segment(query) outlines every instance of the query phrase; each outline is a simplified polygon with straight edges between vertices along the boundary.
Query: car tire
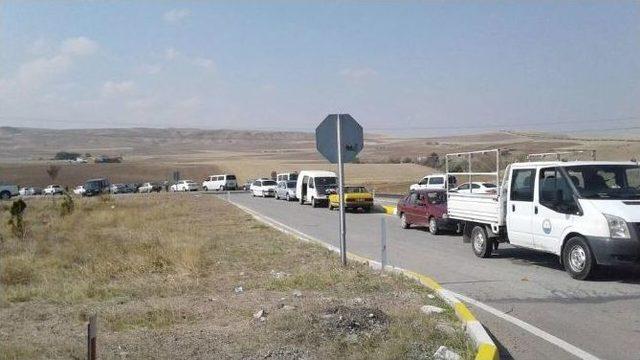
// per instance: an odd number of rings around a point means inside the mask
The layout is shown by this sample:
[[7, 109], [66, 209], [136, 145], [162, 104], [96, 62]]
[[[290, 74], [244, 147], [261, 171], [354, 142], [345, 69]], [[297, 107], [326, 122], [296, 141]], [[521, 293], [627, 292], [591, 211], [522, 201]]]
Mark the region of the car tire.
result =
[[435, 218], [434, 217], [430, 217], [429, 222], [429, 232], [433, 235], [438, 235], [439, 231], [438, 227], [437, 226], [437, 222]]
[[475, 225], [471, 232], [471, 243], [472, 249], [475, 255], [482, 258], [487, 258], [491, 256], [493, 248], [493, 242], [488, 236], [484, 227], [479, 225]]
[[222, 185], [219, 187], [219, 191], [225, 191], [225, 187], [226, 186]]
[[311, 206], [314, 208], [316, 208], [318, 205], [316, 200], [313, 196], [311, 199]]
[[585, 280], [592, 276], [595, 271], [597, 264], [590, 248], [584, 238], [580, 236], [574, 236], [568, 240], [563, 248], [562, 254], [562, 258], [565, 269], [572, 278], [579, 280]]
[[209, 191], [208, 188], [209, 187], [203, 186], [203, 191], [206, 191], [204, 192]]
[[402, 229], [407, 229], [411, 226], [410, 225], [407, 221], [405, 213], [401, 213], [400, 216], [400, 225]]
[[0, 199], [3, 200], [7, 200], [11, 198], [11, 196], [10, 192], [6, 191], [4, 191], [0, 193]]
[[285, 200], [288, 202], [292, 201], [291, 200], [290, 195], [287, 193]]
[[277, 192], [276, 192], [274, 196], [274, 197], [276, 200], [280, 200], [280, 198]]

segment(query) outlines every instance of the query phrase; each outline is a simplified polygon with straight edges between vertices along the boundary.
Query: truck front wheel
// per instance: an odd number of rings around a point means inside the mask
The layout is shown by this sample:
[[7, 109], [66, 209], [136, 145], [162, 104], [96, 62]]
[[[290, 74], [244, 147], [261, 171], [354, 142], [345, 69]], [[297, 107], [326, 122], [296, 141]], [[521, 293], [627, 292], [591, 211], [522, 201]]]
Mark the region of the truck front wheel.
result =
[[585, 239], [579, 236], [576, 236], [569, 239], [564, 246], [562, 254], [564, 267], [571, 277], [578, 280], [584, 280], [589, 278], [593, 273], [596, 266], [593, 255]]
[[483, 226], [475, 225], [471, 232], [471, 243], [474, 254], [479, 257], [484, 258], [490, 257], [492, 252], [493, 246], [493, 241], [488, 238], [486, 231]]

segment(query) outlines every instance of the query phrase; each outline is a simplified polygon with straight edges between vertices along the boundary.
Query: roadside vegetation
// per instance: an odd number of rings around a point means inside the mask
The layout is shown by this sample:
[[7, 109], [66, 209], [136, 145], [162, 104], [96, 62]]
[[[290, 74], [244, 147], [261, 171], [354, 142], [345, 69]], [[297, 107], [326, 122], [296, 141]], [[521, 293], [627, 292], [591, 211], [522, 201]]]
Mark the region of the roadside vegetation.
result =
[[[466, 358], [472, 358], [473, 350], [453, 312], [424, 288], [405, 278], [377, 273], [358, 263], [342, 269], [336, 256], [323, 248], [293, 239], [259, 223], [243, 212], [215, 197], [177, 194], [161, 194], [152, 196], [108, 197], [76, 200], [72, 211], [61, 212], [61, 200], [30, 199], [24, 212], [23, 232], [17, 236], [8, 224], [12, 214], [3, 208], [0, 217], [0, 358], [83, 358], [85, 354], [85, 323], [89, 315], [97, 312], [99, 321], [98, 348], [102, 358], [272, 358], [281, 359], [376, 358], [381, 359], [430, 358], [442, 344]], [[443, 313], [427, 315], [419, 311], [422, 305], [435, 305], [446, 309]]]

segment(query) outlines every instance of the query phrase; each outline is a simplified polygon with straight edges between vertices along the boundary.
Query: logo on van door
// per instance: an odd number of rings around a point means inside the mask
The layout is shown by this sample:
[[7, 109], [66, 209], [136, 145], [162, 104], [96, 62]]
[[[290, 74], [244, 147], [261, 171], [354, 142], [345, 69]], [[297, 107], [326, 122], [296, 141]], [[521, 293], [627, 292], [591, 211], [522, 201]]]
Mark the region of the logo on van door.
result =
[[542, 223], [542, 228], [544, 233], [546, 234], [550, 234], [552, 229], [552, 227], [551, 223], [549, 219], [545, 219]]

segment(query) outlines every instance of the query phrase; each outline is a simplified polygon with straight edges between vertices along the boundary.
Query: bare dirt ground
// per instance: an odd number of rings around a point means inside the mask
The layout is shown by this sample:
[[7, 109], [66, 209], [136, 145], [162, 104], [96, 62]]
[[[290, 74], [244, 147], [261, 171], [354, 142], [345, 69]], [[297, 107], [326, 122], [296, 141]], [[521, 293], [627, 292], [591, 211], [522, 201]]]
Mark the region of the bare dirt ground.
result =
[[[107, 359], [172, 359], [195, 358], [238, 359], [394, 359], [429, 358], [441, 344], [452, 348], [464, 358], [473, 358], [473, 351], [451, 309], [438, 300], [429, 298], [430, 291], [405, 278], [379, 274], [362, 265], [340, 266], [337, 257], [325, 249], [293, 239], [261, 224], [231, 205], [210, 195], [176, 194], [161, 193], [85, 199], [76, 199], [74, 213], [64, 216], [60, 214], [61, 199], [27, 199], [26, 230], [16, 235], [9, 229], [7, 209], [0, 210], [0, 359], [80, 359], [85, 357], [85, 322], [90, 314], [97, 313], [99, 321], [98, 348], [100, 357]], [[446, 312], [436, 315], [425, 315], [418, 309], [426, 304], [444, 307]]]

